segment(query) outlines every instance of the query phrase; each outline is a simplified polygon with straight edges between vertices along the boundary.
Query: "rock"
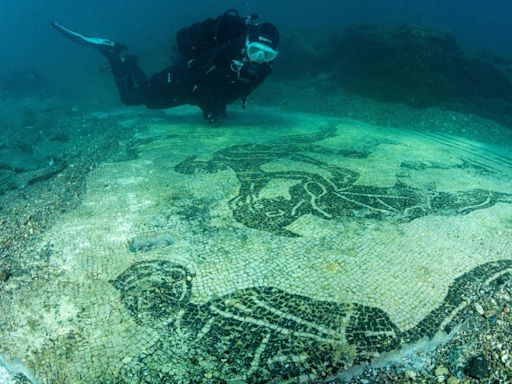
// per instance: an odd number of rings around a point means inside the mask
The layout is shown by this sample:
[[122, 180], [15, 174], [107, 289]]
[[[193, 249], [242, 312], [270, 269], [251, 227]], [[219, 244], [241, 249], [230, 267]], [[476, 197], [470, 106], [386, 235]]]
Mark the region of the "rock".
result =
[[435, 370], [435, 375], [438, 376], [445, 376], [449, 374], [449, 370], [444, 366], [443, 365], [439, 365]]
[[[357, 25], [330, 35], [309, 31], [294, 32], [287, 37], [289, 44], [283, 44], [283, 56], [275, 74], [279, 81], [294, 80], [302, 78], [315, 88], [326, 92], [339, 94], [344, 91], [387, 102], [397, 102], [421, 108], [432, 107], [449, 108], [459, 112], [465, 111], [510, 124], [512, 108], [512, 61], [508, 58], [465, 51], [451, 34], [411, 25]], [[313, 79], [312, 74], [324, 74]]]
[[204, 375], [205, 378], [209, 379], [213, 377], [213, 373], [210, 372], [206, 372]]
[[170, 234], [164, 233], [158, 233], [154, 234], [147, 234], [143, 236], [138, 236], [131, 239], [128, 244], [129, 250], [133, 253], [146, 252], [155, 248], [160, 247], [170, 246], [174, 244], [175, 240]]
[[11, 274], [9, 268], [5, 267], [7, 266], [1, 266], [0, 264], [0, 282], [5, 282], [10, 278]]
[[408, 380], [415, 381], [417, 377], [417, 373], [415, 371], [411, 370], [407, 370], [405, 373], [406, 376]]
[[498, 312], [494, 309], [489, 310], [485, 311], [484, 316], [487, 319], [489, 319], [493, 317], [496, 317], [497, 313]]
[[464, 370], [465, 373], [472, 378], [477, 379], [483, 379], [487, 377], [490, 373], [489, 364], [487, 360], [484, 355], [479, 355], [470, 358], [467, 363]]
[[481, 305], [482, 304], [477, 303], [476, 302], [474, 306], [477, 313], [483, 316], [485, 313], [485, 311]]
[[340, 55], [345, 59], [338, 64], [347, 74], [344, 84], [350, 90], [362, 93], [375, 98], [392, 101], [404, 100], [413, 104], [427, 105], [433, 100], [444, 99], [455, 94], [457, 82], [450, 71], [463, 54], [453, 36], [432, 30], [410, 26], [403, 26], [391, 27], [370, 25], [351, 27], [343, 32], [332, 56], [332, 60], [336, 60]]

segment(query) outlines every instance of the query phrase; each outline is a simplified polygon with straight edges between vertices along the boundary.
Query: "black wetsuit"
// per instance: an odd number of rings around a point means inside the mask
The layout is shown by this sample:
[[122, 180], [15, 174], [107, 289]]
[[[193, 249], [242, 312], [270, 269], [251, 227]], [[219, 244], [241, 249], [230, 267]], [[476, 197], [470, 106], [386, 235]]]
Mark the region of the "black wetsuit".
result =
[[150, 108], [161, 109], [186, 104], [196, 105], [201, 108], [204, 117], [214, 123], [219, 116], [226, 116], [226, 105], [240, 98], [245, 103], [245, 98], [258, 86], [262, 83], [272, 70], [271, 63], [255, 64], [248, 61], [244, 55], [245, 39], [251, 25], [246, 24], [246, 19], [230, 11], [215, 19], [210, 18], [182, 29], [177, 33], [174, 64], [148, 79], [138, 66], [134, 55], [128, 55], [121, 59], [118, 55], [107, 56], [111, 65], [122, 103], [129, 105], [144, 105]]

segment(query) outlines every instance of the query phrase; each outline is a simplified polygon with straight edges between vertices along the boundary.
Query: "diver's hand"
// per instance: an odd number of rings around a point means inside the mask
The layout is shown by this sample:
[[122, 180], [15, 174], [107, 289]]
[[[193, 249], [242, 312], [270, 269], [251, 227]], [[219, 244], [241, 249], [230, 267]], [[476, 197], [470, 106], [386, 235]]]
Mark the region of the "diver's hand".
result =
[[212, 98], [208, 104], [201, 107], [203, 116], [208, 122], [212, 126], [219, 126], [223, 118], [227, 117], [226, 110], [226, 104], [220, 100], [214, 99]]
[[221, 123], [221, 119], [219, 115], [212, 113], [208, 113], [205, 117], [208, 121], [208, 122], [212, 127], [216, 127], [220, 126]]

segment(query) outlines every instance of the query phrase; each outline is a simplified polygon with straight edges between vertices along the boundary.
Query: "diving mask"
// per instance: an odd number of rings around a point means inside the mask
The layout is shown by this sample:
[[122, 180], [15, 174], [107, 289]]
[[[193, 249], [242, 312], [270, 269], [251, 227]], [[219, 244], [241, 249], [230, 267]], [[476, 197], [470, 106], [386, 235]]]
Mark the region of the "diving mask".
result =
[[246, 38], [246, 53], [249, 60], [251, 62], [259, 64], [267, 63], [272, 61], [277, 57], [278, 52], [267, 45], [256, 41], [250, 43], [249, 38]]

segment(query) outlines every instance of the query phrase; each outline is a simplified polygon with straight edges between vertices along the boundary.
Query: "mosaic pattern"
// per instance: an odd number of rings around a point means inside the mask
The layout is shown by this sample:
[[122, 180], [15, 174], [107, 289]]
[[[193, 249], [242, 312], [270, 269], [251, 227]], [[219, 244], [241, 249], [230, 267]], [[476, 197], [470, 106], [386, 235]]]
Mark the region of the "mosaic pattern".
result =
[[[345, 217], [352, 217], [358, 219], [393, 219], [400, 222], [409, 221], [428, 215], [463, 215], [475, 210], [489, 207], [499, 202], [512, 202], [512, 195], [479, 189], [454, 193], [439, 192], [434, 190], [422, 190], [408, 186], [400, 182], [389, 188], [355, 184], [360, 176], [357, 172], [316, 159], [308, 154], [336, 155], [350, 157], [366, 157], [370, 152], [334, 150], [313, 143], [335, 136], [335, 128], [329, 127], [316, 134], [286, 137], [266, 144], [247, 144], [228, 147], [213, 154], [212, 160], [199, 162], [194, 155], [175, 166], [175, 170], [183, 174], [212, 173], [227, 169], [233, 169], [240, 184], [239, 195], [229, 201], [235, 220], [248, 227], [270, 232], [279, 235], [293, 237], [297, 235], [285, 228], [304, 215], [309, 214], [328, 220]], [[281, 159], [287, 159], [317, 168], [319, 173], [296, 170], [292, 171], [270, 172], [262, 169], [263, 165]], [[293, 184], [288, 190], [289, 199], [282, 196], [270, 198], [264, 197], [261, 192], [273, 180], [286, 180]], [[406, 163], [403, 167], [412, 167]]]
[[[38, 241], [40, 254], [28, 253], [8, 281], [1, 282], [0, 321], [1, 355], [26, 367], [31, 382], [48, 383], [174, 383], [301, 383], [341, 382], [380, 354], [377, 362], [389, 362], [402, 348], [408, 352], [430, 339], [429, 346], [446, 340], [445, 334], [473, 314], [476, 302], [510, 280], [512, 264], [511, 209], [510, 201], [510, 160], [508, 151], [461, 138], [372, 126], [356, 122], [327, 120], [318, 116], [271, 114], [266, 110], [252, 126], [225, 126], [211, 131], [187, 122], [190, 118], [143, 122], [134, 139], [127, 142], [113, 162], [102, 163], [89, 174], [83, 204], [67, 212]], [[291, 131], [308, 134], [290, 136]]]
[[272, 380], [310, 379], [333, 376], [354, 364], [369, 361], [375, 354], [398, 349], [403, 345], [415, 342], [425, 337], [432, 338], [438, 331], [449, 332], [467, 314], [472, 294], [493, 285], [502, 285], [512, 272], [512, 261], [506, 260], [487, 263], [477, 267], [455, 280], [450, 286], [443, 302], [415, 327], [401, 331], [382, 309], [353, 303], [340, 303], [316, 300], [271, 287], [257, 287], [239, 290], [232, 294], [215, 298], [204, 304], [195, 304], [191, 301], [194, 275], [183, 266], [160, 260], [137, 263], [128, 268], [112, 283], [119, 292], [124, 305], [136, 323], [158, 329], [159, 341], [124, 367], [121, 377], [124, 383], [199, 383], [206, 382], [224, 383], [237, 379], [249, 383], [263, 383]]

